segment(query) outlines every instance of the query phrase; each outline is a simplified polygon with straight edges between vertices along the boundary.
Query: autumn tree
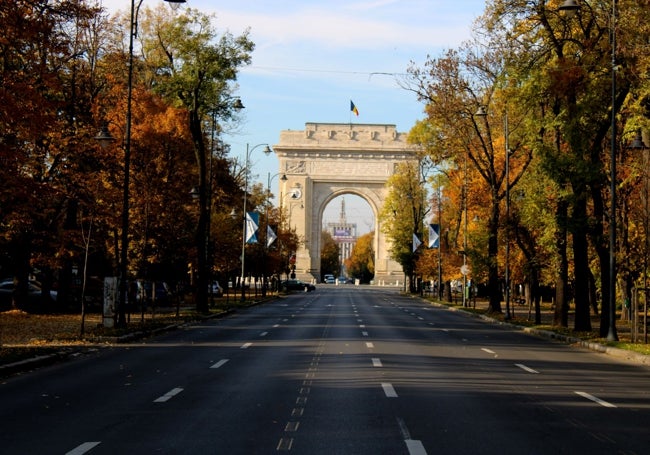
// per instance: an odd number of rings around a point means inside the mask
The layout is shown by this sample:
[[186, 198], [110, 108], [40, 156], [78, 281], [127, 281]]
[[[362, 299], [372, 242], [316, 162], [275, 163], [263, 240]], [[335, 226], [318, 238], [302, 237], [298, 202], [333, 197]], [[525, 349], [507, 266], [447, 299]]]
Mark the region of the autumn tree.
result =
[[424, 230], [424, 219], [428, 211], [426, 204], [427, 198], [427, 192], [424, 179], [418, 162], [409, 162], [398, 165], [395, 173], [387, 180], [388, 193], [379, 216], [384, 234], [390, 239], [391, 245], [390, 254], [392, 259], [401, 265], [406, 275], [410, 277], [410, 287], [412, 293], [416, 291], [415, 268], [417, 253], [413, 247], [414, 235], [422, 241]]
[[368, 283], [374, 278], [374, 264], [375, 252], [373, 247], [374, 241], [374, 232], [370, 232], [358, 238], [352, 250], [350, 257], [344, 262], [349, 275], [359, 279], [361, 283]]
[[80, 109], [82, 96], [79, 86], [84, 76], [76, 64], [81, 51], [77, 31], [98, 12], [79, 1], [35, 1], [18, 0], [0, 2], [0, 25], [3, 31], [3, 39], [0, 45], [0, 129], [0, 242], [6, 254], [4, 266], [14, 275], [17, 286], [14, 303], [21, 308], [26, 302], [28, 274], [36, 267], [42, 272], [44, 298], [48, 298], [53, 269], [58, 266], [56, 257], [66, 249], [66, 229], [75, 222], [73, 201], [79, 180], [71, 170], [77, 162], [76, 153], [85, 147], [84, 133], [89, 111]]
[[[142, 32], [143, 50], [148, 65], [154, 74], [163, 76], [156, 78], [155, 90], [167, 99], [186, 109], [188, 113], [187, 121], [193, 145], [198, 174], [199, 215], [196, 236], [199, 275], [197, 281], [197, 310], [207, 311], [206, 245], [204, 241], [208, 227], [208, 161], [207, 132], [217, 118], [226, 120], [232, 118], [236, 110], [233, 101], [234, 84], [239, 67], [250, 63], [254, 43], [248, 39], [248, 32], [236, 37], [225, 31], [220, 36], [211, 21], [215, 18], [193, 9], [187, 9], [176, 17], [163, 6], [155, 10], [147, 10]], [[219, 179], [224, 174], [215, 175], [219, 186]]]
[[[444, 56], [427, 61], [424, 68], [410, 67], [411, 80], [408, 85], [426, 105], [427, 121], [426, 133], [419, 136], [421, 145], [434, 164], [453, 169], [465, 169], [467, 165], [481, 177], [482, 190], [488, 197], [487, 230], [489, 235], [487, 256], [488, 274], [489, 309], [493, 312], [501, 312], [501, 291], [498, 259], [502, 206], [507, 190], [512, 188], [521, 177], [532, 157], [531, 150], [523, 146], [507, 134], [504, 119], [509, 115], [513, 121], [512, 108], [506, 104], [507, 97], [503, 89], [506, 85], [503, 50], [483, 45], [477, 41], [465, 44], [460, 50], [449, 50]], [[510, 154], [513, 171], [506, 175], [505, 162], [506, 149]], [[481, 108], [484, 115], [476, 115]], [[506, 138], [512, 139], [508, 145]]]
[[[549, 175], [565, 198], [559, 201], [557, 215], [557, 245], [560, 264], [566, 264], [564, 230], [570, 235], [576, 313], [575, 330], [590, 330], [589, 299], [594, 295], [590, 256], [590, 247], [597, 254], [600, 274], [601, 304], [601, 335], [605, 336], [610, 324], [610, 268], [609, 264], [610, 250], [607, 232], [611, 221], [605, 209], [609, 198], [608, 187], [609, 159], [612, 151], [624, 149], [628, 132], [625, 126], [627, 108], [638, 104], [638, 95], [647, 83], [635, 76], [640, 68], [639, 49], [647, 44], [648, 28], [639, 18], [644, 16], [642, 2], [627, 2], [614, 19], [610, 2], [581, 2], [581, 9], [575, 17], [566, 16], [553, 4], [541, 1], [523, 3], [511, 0], [501, 0], [490, 3], [483, 21], [485, 30], [496, 38], [493, 42], [508, 42], [509, 73], [518, 80], [518, 91], [514, 95], [527, 114], [526, 142], [535, 149]], [[612, 51], [611, 31], [613, 19], [620, 45]], [[568, 274], [561, 266], [559, 280], [565, 280]], [[612, 71], [612, 55], [616, 56], [616, 72]], [[566, 308], [562, 301], [566, 296], [559, 295], [559, 308]], [[625, 252], [625, 243], [620, 243], [615, 249]], [[559, 281], [558, 289], [566, 289], [566, 282]], [[627, 154], [616, 154], [620, 162]], [[616, 216], [625, 216], [626, 210], [621, 210]], [[632, 121], [637, 127], [642, 122]]]
[[339, 247], [329, 232], [325, 231], [322, 231], [321, 236], [320, 268], [322, 274], [331, 274], [338, 276], [341, 268], [340, 259], [340, 252]]

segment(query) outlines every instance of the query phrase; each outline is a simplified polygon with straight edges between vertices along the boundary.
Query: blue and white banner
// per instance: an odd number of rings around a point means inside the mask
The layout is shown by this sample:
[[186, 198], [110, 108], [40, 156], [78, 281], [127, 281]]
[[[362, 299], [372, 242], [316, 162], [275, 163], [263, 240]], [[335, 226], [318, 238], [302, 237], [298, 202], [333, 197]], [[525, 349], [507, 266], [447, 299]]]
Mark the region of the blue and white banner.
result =
[[415, 252], [422, 242], [419, 239], [415, 233], [413, 233], [412, 246], [412, 251]]
[[439, 231], [440, 229], [439, 224], [429, 224], [429, 248], [439, 248]]
[[259, 227], [259, 213], [253, 212], [246, 212], [246, 226], [245, 233], [246, 243], [252, 244], [258, 242], [257, 238], [257, 234]]
[[275, 241], [277, 238], [277, 236], [273, 229], [270, 225], [267, 225], [267, 240], [266, 244], [267, 248], [271, 246]]

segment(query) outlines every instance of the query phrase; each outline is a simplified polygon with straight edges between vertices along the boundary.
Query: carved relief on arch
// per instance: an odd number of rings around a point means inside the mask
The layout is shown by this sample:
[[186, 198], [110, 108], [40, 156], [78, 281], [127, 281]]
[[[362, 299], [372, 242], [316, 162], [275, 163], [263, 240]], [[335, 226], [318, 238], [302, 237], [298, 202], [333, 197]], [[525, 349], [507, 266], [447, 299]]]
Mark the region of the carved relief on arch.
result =
[[306, 172], [306, 163], [303, 159], [303, 161], [288, 161], [286, 165], [286, 170], [284, 171], [288, 174], [305, 174]]

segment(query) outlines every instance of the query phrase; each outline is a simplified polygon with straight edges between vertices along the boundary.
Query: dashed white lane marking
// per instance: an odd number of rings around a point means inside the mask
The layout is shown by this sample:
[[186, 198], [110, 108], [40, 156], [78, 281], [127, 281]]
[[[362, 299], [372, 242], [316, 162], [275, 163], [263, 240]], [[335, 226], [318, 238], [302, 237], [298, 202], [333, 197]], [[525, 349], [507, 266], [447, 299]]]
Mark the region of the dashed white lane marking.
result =
[[278, 328], [279, 326], [279, 324], [275, 324], [274, 326], [273, 324], [273, 328]]
[[101, 443], [101, 442], [96, 441], [94, 442], [85, 442], [72, 450], [66, 453], [65, 455], [81, 455], [86, 453]]
[[410, 455], [427, 455], [427, 453], [423, 445], [420, 440], [416, 440], [406, 439], [405, 442]]
[[419, 316], [418, 315], [418, 320], [422, 320], [423, 322], [424, 318], [423, 317]]
[[363, 334], [361, 335], [365, 337], [369, 336], [368, 332], [366, 331], [365, 331], [360, 332]]
[[159, 403], [165, 402], [167, 401], [176, 395], [183, 391], [183, 388], [174, 388], [165, 394], [161, 396], [154, 400], [154, 402]]
[[385, 395], [389, 398], [393, 398], [398, 397], [398, 396], [392, 384], [388, 383], [381, 383], [381, 385], [384, 391]]
[[258, 336], [263, 337], [264, 337], [268, 335], [268, 332], [263, 332]]
[[293, 439], [294, 438], [281, 438], [277, 447], [276, 446], [276, 451], [290, 451], [292, 447]]
[[525, 365], [521, 364], [515, 364], [515, 366], [516, 366], [527, 372], [534, 374], [539, 374], [539, 372]]
[[617, 406], [613, 404], [603, 400], [588, 393], [579, 391], [575, 391], [576, 394], [583, 397], [588, 399], [602, 406], [610, 408], [616, 408]]
[[242, 349], [246, 349], [253, 345], [251, 344], [253, 343], [249, 342], [244, 344], [239, 348]]
[[366, 342], [366, 347], [369, 348], [374, 348], [374, 343], [370, 342]]
[[496, 354], [496, 353], [490, 349], [486, 348], [481, 348], [481, 350], [489, 354], [497, 355]]
[[365, 328], [366, 327], [365, 324], [360, 324], [359, 327], [361, 328]]
[[398, 417], [397, 422], [402, 436], [406, 444], [409, 455], [428, 455], [422, 444], [421, 441], [412, 439], [409, 431], [403, 419]]
[[381, 367], [383, 366], [381, 360], [378, 358], [372, 358], [372, 363], [374, 367]]
[[397, 417], [397, 422], [402, 438], [406, 440], [410, 440], [411, 436], [407, 426], [403, 418], [399, 417]]
[[210, 367], [211, 369], [215, 369], [219, 368], [229, 361], [229, 359], [221, 359]]

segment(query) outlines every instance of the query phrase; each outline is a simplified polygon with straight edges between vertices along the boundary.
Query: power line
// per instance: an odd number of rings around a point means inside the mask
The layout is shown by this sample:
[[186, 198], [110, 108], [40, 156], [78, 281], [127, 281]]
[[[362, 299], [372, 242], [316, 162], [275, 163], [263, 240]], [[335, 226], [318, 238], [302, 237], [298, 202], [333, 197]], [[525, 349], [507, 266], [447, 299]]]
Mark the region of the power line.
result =
[[316, 69], [289, 67], [258, 66], [252, 66], [248, 68], [274, 71], [295, 72], [324, 73], [327, 74], [340, 74], [363, 75], [368, 75], [369, 80], [376, 75], [393, 76], [391, 77], [406, 76], [408, 73], [392, 72], [382, 72], [352, 71], [336, 70]]

